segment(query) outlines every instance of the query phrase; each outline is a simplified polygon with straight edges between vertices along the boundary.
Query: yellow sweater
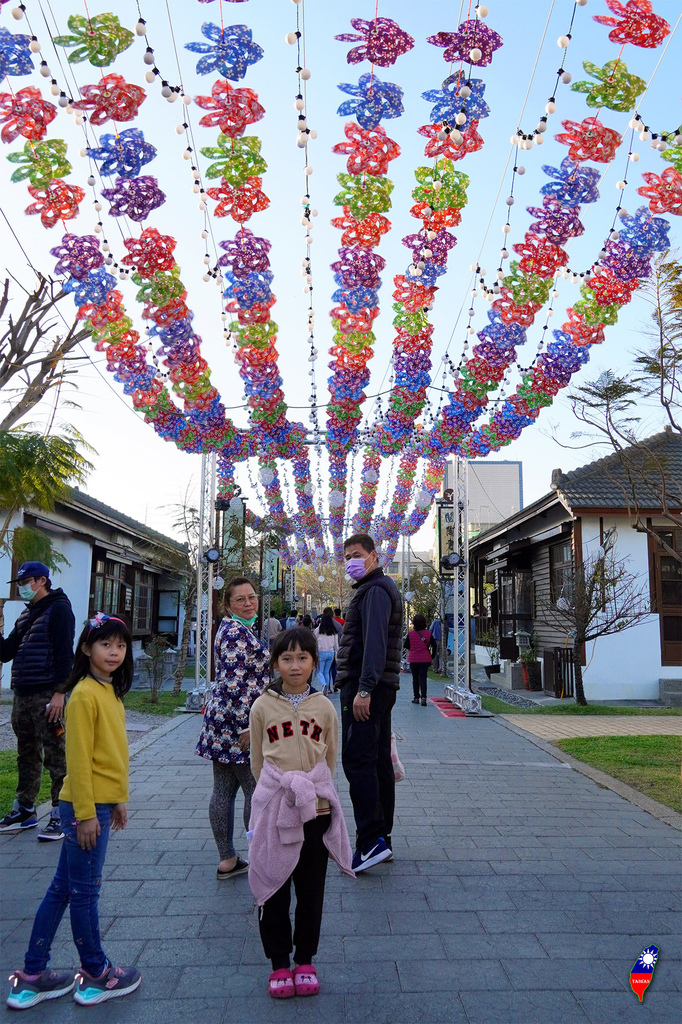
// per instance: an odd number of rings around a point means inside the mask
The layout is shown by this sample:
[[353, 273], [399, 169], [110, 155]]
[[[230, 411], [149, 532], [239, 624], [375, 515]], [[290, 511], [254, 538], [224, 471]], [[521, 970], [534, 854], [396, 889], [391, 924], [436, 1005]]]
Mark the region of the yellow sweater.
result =
[[89, 676], [76, 684], [67, 702], [65, 712], [67, 773], [59, 798], [73, 804], [76, 819], [83, 820], [96, 817], [95, 804], [114, 804], [126, 802], [129, 798], [128, 783], [128, 748], [123, 704], [115, 695], [112, 684], [100, 682]]

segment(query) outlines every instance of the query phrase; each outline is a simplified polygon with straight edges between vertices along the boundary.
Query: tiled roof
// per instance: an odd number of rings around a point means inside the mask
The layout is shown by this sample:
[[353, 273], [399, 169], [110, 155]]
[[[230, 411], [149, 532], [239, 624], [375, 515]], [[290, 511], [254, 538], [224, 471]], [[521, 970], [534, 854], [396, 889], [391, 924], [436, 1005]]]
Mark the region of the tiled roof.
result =
[[[186, 553], [187, 545], [179, 542], [139, 522], [83, 492], [76, 488], [71, 488], [71, 495], [72, 501], [114, 520], [123, 526], [129, 528], [143, 537], [147, 537], [159, 544], [168, 548], [172, 548], [182, 553]], [[69, 505], [68, 497], [63, 503]]]
[[552, 476], [552, 489], [558, 492], [572, 509], [595, 508], [623, 508], [634, 505], [633, 490], [639, 507], [651, 510], [661, 508], [663, 479], [665, 483], [669, 507], [682, 510], [682, 437], [671, 430], [655, 434], [636, 445], [625, 449], [622, 455], [615, 453], [567, 473], [555, 470]]

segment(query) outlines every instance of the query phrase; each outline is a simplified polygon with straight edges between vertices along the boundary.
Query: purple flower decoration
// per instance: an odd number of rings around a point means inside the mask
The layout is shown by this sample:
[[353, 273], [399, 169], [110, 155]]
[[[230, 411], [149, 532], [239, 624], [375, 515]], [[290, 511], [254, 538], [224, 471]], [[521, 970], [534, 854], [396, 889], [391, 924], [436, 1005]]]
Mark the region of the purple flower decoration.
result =
[[340, 260], [331, 264], [331, 269], [339, 275], [341, 284], [347, 288], [354, 288], [361, 285], [371, 289], [378, 287], [380, 283], [379, 273], [385, 268], [385, 259], [376, 253], [369, 250], [341, 247], [339, 251]]
[[[457, 241], [456, 237], [444, 229], [440, 230], [432, 240], [427, 240], [425, 230], [421, 229], [418, 233], [406, 236], [402, 240], [403, 245], [412, 250], [415, 263], [422, 259], [426, 261], [428, 266], [429, 262], [434, 262], [441, 265], [446, 264], [449, 250], [455, 246]], [[422, 256], [425, 250], [432, 255]]]
[[[467, 126], [471, 120], [478, 120], [489, 115], [490, 109], [483, 99], [485, 85], [482, 80], [474, 79], [467, 82], [463, 75], [455, 74], [445, 79], [440, 90], [432, 90], [422, 93], [422, 98], [434, 104], [432, 108], [430, 118], [433, 123], [439, 123], [445, 120], [453, 123], [457, 113], [464, 110], [467, 120], [464, 125], [459, 125], [460, 130]], [[460, 96], [460, 88], [466, 84], [471, 90], [469, 97], [465, 99]]]
[[389, 119], [401, 116], [404, 109], [402, 103], [403, 90], [397, 84], [381, 82], [376, 75], [365, 74], [361, 75], [357, 86], [350, 84], [340, 84], [338, 89], [358, 99], [344, 101], [338, 108], [337, 113], [342, 116], [346, 115], [355, 116], [359, 124], [366, 129], [375, 128], [382, 119]]
[[237, 279], [244, 279], [252, 272], [261, 273], [267, 270], [270, 265], [268, 254], [272, 244], [266, 239], [256, 236], [247, 228], [242, 228], [233, 240], [220, 241], [219, 245], [227, 253], [219, 259], [218, 264], [223, 267], [229, 266]]
[[481, 329], [477, 335], [481, 342], [487, 341], [501, 351], [522, 346], [527, 340], [526, 331], [517, 323], [506, 324], [496, 320]]
[[571, 238], [581, 236], [584, 232], [584, 228], [579, 219], [580, 206], [566, 206], [553, 196], [544, 196], [542, 208], [532, 207], [527, 208], [527, 212], [538, 219], [531, 224], [529, 229], [532, 234], [545, 236], [548, 241], [559, 246], [563, 245]]
[[138, 129], [131, 128], [123, 131], [118, 134], [105, 134], [100, 137], [100, 146], [96, 148], [87, 148], [87, 155], [97, 161], [102, 161], [100, 172], [102, 176], [111, 175], [117, 175], [123, 178], [129, 178], [138, 176], [143, 165], [154, 159], [157, 154], [155, 147], [145, 142], [143, 132]]
[[[493, 53], [503, 45], [502, 37], [488, 26], [485, 22], [478, 19], [471, 19], [461, 24], [456, 32], [440, 32], [433, 36], [429, 37], [427, 41], [435, 46], [444, 48], [443, 58], [448, 63], [462, 61], [480, 67], [488, 66], [492, 62]], [[471, 52], [474, 48], [481, 51], [481, 56], [477, 59], [472, 59]]]
[[73, 293], [74, 303], [79, 308], [86, 304], [100, 305], [105, 303], [109, 292], [116, 287], [116, 278], [107, 272], [103, 267], [89, 271], [87, 278], [81, 280], [71, 278], [63, 283], [63, 291], [67, 293]]
[[30, 36], [23, 34], [15, 34], [10, 32], [4, 27], [0, 27], [0, 80], [6, 76], [21, 76], [33, 73], [34, 67], [29, 46], [30, 42]]
[[272, 296], [270, 285], [274, 276], [271, 272], [256, 273], [252, 272], [247, 274], [243, 279], [239, 279], [232, 271], [225, 271], [225, 277], [229, 285], [223, 293], [226, 300], [235, 299], [239, 306], [244, 309], [249, 309], [256, 303], [268, 303]]
[[399, 57], [414, 47], [414, 39], [408, 33], [401, 29], [396, 22], [389, 18], [380, 17], [375, 20], [367, 21], [360, 18], [351, 18], [351, 25], [360, 34], [344, 34], [333, 37], [339, 41], [360, 41], [364, 44], [348, 51], [347, 60], [348, 64], [356, 64], [366, 60], [381, 67], [388, 67], [394, 64]]
[[598, 183], [601, 175], [599, 169], [583, 166], [572, 161], [565, 156], [559, 169], [545, 164], [542, 168], [543, 172], [548, 176], [555, 179], [541, 188], [541, 193], [546, 196], [552, 196], [561, 202], [571, 205], [577, 205], [596, 202], [599, 198]]
[[196, 70], [198, 74], [203, 75], [218, 72], [225, 78], [235, 81], [242, 79], [249, 67], [259, 61], [264, 55], [263, 49], [252, 40], [252, 31], [245, 25], [236, 25], [221, 27], [211, 23], [203, 23], [201, 32], [210, 42], [206, 43], [200, 42], [185, 44], [185, 48], [193, 52], [205, 54], [197, 63]]
[[153, 210], [161, 206], [166, 201], [166, 195], [158, 186], [157, 179], [151, 176], [141, 176], [134, 178], [117, 178], [113, 188], [102, 190], [102, 194], [111, 204], [109, 213], [113, 216], [128, 216], [132, 221], [140, 222], [146, 219]]
[[51, 254], [59, 259], [55, 267], [55, 274], [67, 274], [80, 280], [87, 278], [89, 271], [101, 267], [104, 263], [104, 256], [99, 250], [99, 239], [94, 235], [79, 236], [68, 233], [63, 236], [60, 245], [50, 250]]
[[647, 278], [651, 272], [650, 257], [646, 254], [638, 254], [626, 241], [620, 240], [618, 241], [608, 241], [605, 246], [607, 256], [601, 260], [602, 264], [610, 268], [619, 279], [626, 281], [635, 278]]
[[664, 218], [651, 216], [648, 206], [641, 206], [633, 216], [628, 216], [623, 219], [620, 234], [621, 239], [628, 243], [638, 256], [650, 255], [657, 251], [661, 251], [670, 247], [669, 237], [670, 225]]

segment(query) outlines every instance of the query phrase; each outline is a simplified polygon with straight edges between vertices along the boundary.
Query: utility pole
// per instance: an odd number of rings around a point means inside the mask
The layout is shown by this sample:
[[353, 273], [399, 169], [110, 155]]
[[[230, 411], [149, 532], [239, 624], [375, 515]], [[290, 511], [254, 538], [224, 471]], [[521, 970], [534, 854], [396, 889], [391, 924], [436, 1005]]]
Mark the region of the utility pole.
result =
[[204, 556], [214, 547], [215, 522], [216, 462], [215, 453], [207, 454], [201, 455], [201, 471], [199, 521], [199, 540], [197, 553], [195, 675], [194, 688], [187, 696], [186, 711], [200, 711], [205, 703], [205, 696], [211, 673], [212, 613], [213, 597], [213, 562]]

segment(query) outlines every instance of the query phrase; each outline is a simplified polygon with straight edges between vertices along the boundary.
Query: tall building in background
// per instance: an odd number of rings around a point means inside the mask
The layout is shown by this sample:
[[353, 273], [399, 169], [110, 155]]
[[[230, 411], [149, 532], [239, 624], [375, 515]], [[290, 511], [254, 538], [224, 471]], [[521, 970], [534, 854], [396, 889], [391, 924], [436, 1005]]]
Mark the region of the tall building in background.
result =
[[[501, 522], [523, 508], [522, 462], [518, 461], [494, 460], [469, 461], [468, 475], [469, 535], [474, 536]], [[452, 487], [452, 464], [449, 460], [446, 466], [443, 491], [443, 496], [447, 496]]]

